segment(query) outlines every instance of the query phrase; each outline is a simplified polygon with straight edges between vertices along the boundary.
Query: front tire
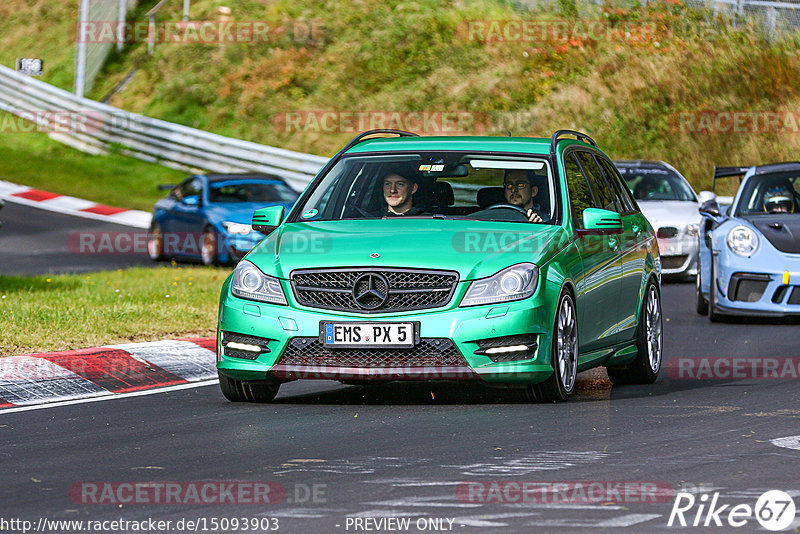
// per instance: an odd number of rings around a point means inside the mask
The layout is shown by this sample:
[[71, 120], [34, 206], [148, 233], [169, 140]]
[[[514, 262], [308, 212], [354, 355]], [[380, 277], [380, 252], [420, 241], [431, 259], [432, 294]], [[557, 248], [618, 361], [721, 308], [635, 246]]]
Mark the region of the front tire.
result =
[[626, 367], [607, 367], [607, 373], [613, 384], [651, 384], [655, 382], [660, 372], [663, 357], [663, 320], [660, 294], [655, 283], [651, 280], [646, 287], [645, 294], [640, 313], [639, 325], [637, 329], [637, 357]]
[[565, 402], [574, 391], [576, 381], [578, 361], [578, 329], [576, 308], [572, 296], [565, 288], [560, 295], [554, 321], [551, 349], [551, 360], [554, 371], [550, 377], [541, 383], [528, 385], [526, 389], [527, 396], [531, 400], [539, 402]]
[[147, 244], [148, 257], [153, 261], [160, 261], [164, 259], [164, 240], [163, 233], [159, 224], [154, 222], [150, 228]]
[[717, 289], [716, 274], [714, 268], [713, 260], [712, 259], [709, 296], [708, 315], [710, 322], [719, 322], [723, 319], [723, 315], [718, 312], [716, 307], [717, 299]]
[[208, 266], [217, 264], [219, 259], [218, 242], [219, 242], [218, 237], [213, 227], [207, 226], [202, 234], [201, 243], [201, 260], [203, 264]]
[[696, 282], [695, 286], [696, 294], [696, 310], [698, 314], [703, 315], [707, 315], [709, 311], [709, 307], [708, 300], [703, 296], [702, 291], [702, 283], [699, 257], [698, 255]]
[[221, 391], [224, 397], [231, 402], [245, 402], [264, 403], [271, 402], [277, 394], [281, 384], [270, 382], [250, 382], [242, 381], [230, 378], [218, 371], [219, 382]]

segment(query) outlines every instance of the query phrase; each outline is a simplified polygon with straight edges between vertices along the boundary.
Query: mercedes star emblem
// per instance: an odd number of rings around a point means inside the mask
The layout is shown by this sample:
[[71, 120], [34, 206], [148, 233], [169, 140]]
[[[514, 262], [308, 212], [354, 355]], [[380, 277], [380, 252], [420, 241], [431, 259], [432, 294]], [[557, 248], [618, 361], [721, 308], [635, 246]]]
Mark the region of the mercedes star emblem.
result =
[[352, 296], [359, 307], [366, 310], [372, 310], [377, 309], [384, 305], [388, 299], [388, 290], [389, 286], [386, 278], [380, 274], [374, 273], [367, 273], [357, 277], [353, 285]]
[[373, 259], [381, 257], [380, 256], [380, 254], [378, 253], [372, 253], [368, 256]]

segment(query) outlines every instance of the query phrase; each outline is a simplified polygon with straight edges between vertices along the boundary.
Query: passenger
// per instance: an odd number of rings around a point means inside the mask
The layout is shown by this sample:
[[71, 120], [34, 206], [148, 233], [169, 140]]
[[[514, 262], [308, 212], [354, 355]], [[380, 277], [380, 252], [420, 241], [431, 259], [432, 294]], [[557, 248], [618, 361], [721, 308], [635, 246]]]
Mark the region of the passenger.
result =
[[548, 218], [548, 214], [542, 214], [541, 206], [535, 202], [535, 198], [539, 192], [538, 186], [534, 184], [528, 171], [514, 169], [516, 170], [506, 170], [504, 178], [504, 192], [507, 203], [520, 207], [525, 210], [529, 222], [544, 222], [543, 216]]
[[423, 208], [413, 206], [413, 196], [418, 189], [418, 184], [396, 173], [389, 173], [383, 179], [383, 192], [385, 201], [387, 205], [387, 209], [384, 214], [383, 218], [420, 215], [424, 213]]

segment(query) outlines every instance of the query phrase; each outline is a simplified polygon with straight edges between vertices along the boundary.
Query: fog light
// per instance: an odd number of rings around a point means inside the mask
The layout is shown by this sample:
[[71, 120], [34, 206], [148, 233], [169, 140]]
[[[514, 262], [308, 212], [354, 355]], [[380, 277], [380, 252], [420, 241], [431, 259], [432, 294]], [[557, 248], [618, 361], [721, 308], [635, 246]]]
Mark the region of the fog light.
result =
[[228, 342], [224, 347], [235, 350], [239, 350], [251, 352], [262, 352], [262, 348], [260, 346], [247, 344], [243, 343], [233, 342]]
[[498, 347], [494, 347], [485, 349], [485, 354], [489, 355], [492, 354], [500, 354], [507, 353], [520, 352], [529, 350], [529, 346], [525, 345], [512, 345], [514, 346]]

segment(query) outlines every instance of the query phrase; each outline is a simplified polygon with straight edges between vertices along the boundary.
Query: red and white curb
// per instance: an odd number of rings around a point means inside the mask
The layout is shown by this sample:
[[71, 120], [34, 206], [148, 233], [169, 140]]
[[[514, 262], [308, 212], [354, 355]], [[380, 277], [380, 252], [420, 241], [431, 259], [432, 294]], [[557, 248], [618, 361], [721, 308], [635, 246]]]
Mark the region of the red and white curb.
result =
[[178, 386], [217, 378], [214, 338], [187, 338], [187, 339], [113, 345], [102, 347], [69, 351], [0, 357], [0, 409], [135, 392], [169, 386]]
[[17, 203], [64, 214], [120, 224], [133, 227], [147, 229], [150, 225], [152, 215], [148, 212], [137, 210], [130, 210], [113, 207], [73, 197], [56, 194], [0, 180], [0, 198]]

